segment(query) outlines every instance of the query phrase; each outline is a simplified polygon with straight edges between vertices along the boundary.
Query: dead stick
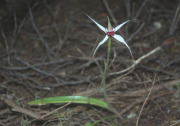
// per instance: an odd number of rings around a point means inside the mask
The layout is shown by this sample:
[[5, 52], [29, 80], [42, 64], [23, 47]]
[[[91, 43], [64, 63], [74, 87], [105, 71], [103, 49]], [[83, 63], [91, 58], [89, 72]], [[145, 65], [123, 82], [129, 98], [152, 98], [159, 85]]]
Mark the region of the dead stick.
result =
[[161, 49], [161, 47], [158, 47], [154, 49], [148, 53], [144, 55], [138, 59], [134, 61], [134, 63], [129, 67], [121, 71], [115, 72], [114, 73], [110, 73], [109, 76], [116, 75], [118, 75], [126, 72], [132, 69], [137, 65], [144, 59], [148, 57]]
[[41, 116], [40, 115], [33, 112], [24, 108], [18, 106], [13, 102], [5, 97], [6, 96], [1, 96], [0, 99], [1, 101], [5, 102], [5, 103], [13, 108], [12, 110], [15, 111], [22, 113], [29, 116], [38, 120], [41, 120]]
[[106, 0], [103, 0], [103, 2], [109, 14], [112, 19], [114, 24], [117, 26], [118, 25], [116, 20], [110, 8], [109, 7], [109, 6]]
[[151, 93], [155, 83], [155, 76], [153, 82], [152, 80], [152, 85], [148, 94], [143, 104], [138, 117], [136, 122], [136, 126], [138, 126], [139, 120], [145, 105], [147, 102]]
[[[119, 92], [118, 94], [114, 95], [109, 95], [109, 97], [139, 97], [144, 95], [148, 93], [147, 92], [151, 90], [151, 88], [149, 87], [145, 89], [134, 90], [136, 91]], [[180, 79], [175, 79], [177, 80], [173, 80], [165, 82], [161, 82], [162, 84], [157, 85], [153, 88], [153, 92], [159, 92], [157, 91], [161, 90], [166, 87], [176, 85], [178, 83], [180, 83]], [[109, 86], [112, 87], [112, 85]]]

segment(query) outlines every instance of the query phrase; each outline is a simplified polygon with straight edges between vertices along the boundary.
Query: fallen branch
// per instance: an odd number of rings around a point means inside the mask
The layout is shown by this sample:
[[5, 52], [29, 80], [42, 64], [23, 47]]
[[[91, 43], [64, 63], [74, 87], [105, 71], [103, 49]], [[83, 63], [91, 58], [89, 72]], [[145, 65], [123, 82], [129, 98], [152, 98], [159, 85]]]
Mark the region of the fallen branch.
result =
[[13, 102], [4, 96], [2, 96], [1, 95], [0, 100], [4, 102], [11, 107], [12, 107], [12, 110], [18, 112], [22, 113], [23, 114], [27, 115], [38, 120], [41, 120], [41, 115], [35, 113], [31, 111], [24, 108], [18, 106]]
[[158, 47], [154, 49], [148, 53], [139, 58], [140, 59], [135, 60], [133, 64], [129, 67], [121, 71], [116, 72], [108, 74], [110, 75], [108, 76], [118, 75], [126, 72], [130, 70], [135, 68], [135, 66], [139, 64], [142, 60], [150, 56], [161, 49], [161, 47]]
[[[107, 95], [110, 97], [139, 97], [143, 96], [147, 94], [147, 92], [150, 92], [151, 88], [152, 87], [149, 87], [145, 89], [141, 89], [132, 91], [129, 90], [125, 92], [120, 92], [117, 94], [111, 95]], [[180, 83], [180, 79], [176, 79], [178, 80], [166, 81], [168, 82], [160, 82], [164, 84], [155, 85], [157, 86], [153, 87], [152, 93], [157, 92], [161, 90], [166, 87], [173, 86], [179, 83]], [[112, 85], [111, 86], [112, 88]]]
[[118, 24], [116, 19], [109, 6], [106, 0], [103, 0], [103, 2], [109, 14], [113, 21], [113, 22], [117, 27]]
[[152, 80], [152, 85], [148, 94], [143, 104], [138, 117], [137, 116], [136, 126], [138, 126], [140, 117], [144, 108], [144, 107], [148, 100], [154, 86], [155, 82], [155, 77], [153, 81]]

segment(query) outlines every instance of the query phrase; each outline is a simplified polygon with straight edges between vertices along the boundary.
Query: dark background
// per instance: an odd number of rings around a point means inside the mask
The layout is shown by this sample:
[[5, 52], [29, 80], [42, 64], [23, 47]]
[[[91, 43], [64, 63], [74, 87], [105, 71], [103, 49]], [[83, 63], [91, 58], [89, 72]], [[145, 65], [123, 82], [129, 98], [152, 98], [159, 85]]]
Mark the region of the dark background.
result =
[[[139, 126], [161, 126], [178, 125], [180, 117], [179, 85], [180, 67], [180, 4], [179, 0], [78, 0], [1, 0], [0, 3], [0, 103], [0, 125], [4, 126], [19, 125], [31, 126], [52, 125], [75, 126], [84, 125], [88, 122], [93, 122], [112, 115], [116, 116], [97, 124], [99, 126], [132, 126], [137, 124], [137, 120], [139, 120]], [[86, 13], [103, 26], [107, 28], [107, 15], [110, 17], [111, 23], [114, 27], [129, 19], [133, 21], [123, 26], [117, 33], [124, 37], [133, 52], [134, 61], [131, 57], [127, 48], [113, 39], [112, 44], [110, 58], [110, 64], [107, 77], [107, 94], [109, 102], [117, 112], [116, 114], [94, 106], [74, 104], [64, 107], [56, 112], [57, 116], [49, 116], [42, 120], [27, 114], [27, 110], [42, 116], [62, 106], [58, 104], [36, 107], [28, 106], [26, 102], [39, 98], [59, 96], [74, 95], [90, 96], [96, 98], [103, 99], [103, 92], [99, 90], [102, 86], [101, 82], [104, 68], [104, 64], [107, 54], [107, 43], [103, 44], [98, 50], [94, 60], [92, 57], [93, 52], [97, 45], [105, 35], [84, 13]], [[151, 95], [147, 98], [149, 91]], [[151, 54], [152, 50], [156, 51]], [[117, 115], [121, 115], [120, 119]]]

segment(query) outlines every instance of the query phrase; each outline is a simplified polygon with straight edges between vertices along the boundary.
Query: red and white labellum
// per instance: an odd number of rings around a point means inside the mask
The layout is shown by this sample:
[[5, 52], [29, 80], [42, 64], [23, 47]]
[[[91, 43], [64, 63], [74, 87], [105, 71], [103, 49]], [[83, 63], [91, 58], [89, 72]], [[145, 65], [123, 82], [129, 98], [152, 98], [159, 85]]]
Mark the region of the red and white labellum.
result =
[[107, 30], [106, 34], [109, 36], [114, 36], [115, 32], [112, 30]]
[[107, 28], [106, 30], [106, 34], [109, 36], [114, 36], [115, 33], [114, 28], [110, 27], [112, 28]]

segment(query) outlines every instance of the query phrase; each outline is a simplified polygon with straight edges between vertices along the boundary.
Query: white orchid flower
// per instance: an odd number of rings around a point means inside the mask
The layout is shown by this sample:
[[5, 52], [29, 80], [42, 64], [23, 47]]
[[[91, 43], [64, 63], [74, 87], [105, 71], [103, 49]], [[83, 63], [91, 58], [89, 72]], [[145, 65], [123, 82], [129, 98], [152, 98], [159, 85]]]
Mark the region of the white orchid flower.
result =
[[132, 57], [132, 53], [129, 47], [123, 38], [124, 37], [122, 37], [119, 35], [115, 34], [116, 31], [120, 29], [123, 25], [130, 21], [131, 20], [128, 20], [124, 22], [116, 27], [115, 28], [111, 27], [111, 25], [108, 17], [107, 16], [108, 20], [108, 28], [104, 28], [103, 26], [98, 23], [88, 15], [86, 14], [100, 29], [106, 33], [106, 35], [104, 39], [99, 43], [95, 50], [93, 54], [93, 58], [97, 50], [101, 45], [105, 43], [108, 38], [112, 36], [114, 38], [125, 45], [129, 50]]

